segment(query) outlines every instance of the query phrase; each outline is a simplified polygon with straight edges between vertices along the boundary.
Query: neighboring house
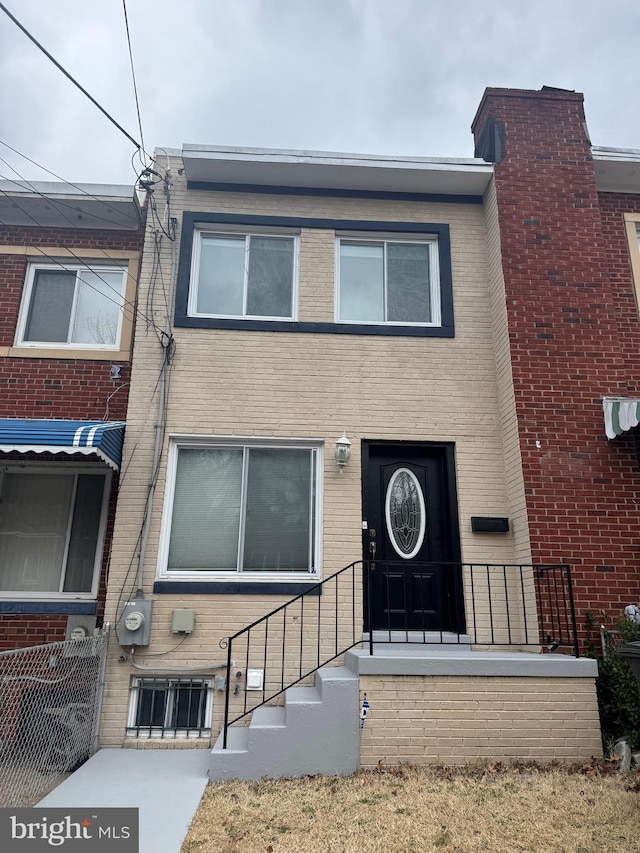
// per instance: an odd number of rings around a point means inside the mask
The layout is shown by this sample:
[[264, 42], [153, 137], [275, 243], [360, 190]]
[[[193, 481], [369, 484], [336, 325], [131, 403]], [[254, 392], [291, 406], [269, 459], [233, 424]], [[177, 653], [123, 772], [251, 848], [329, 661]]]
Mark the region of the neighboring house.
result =
[[104, 745], [206, 747], [221, 733], [211, 755], [211, 778], [347, 771], [358, 765], [405, 761], [456, 763], [476, 758], [580, 760], [601, 751], [594, 683], [596, 662], [564, 655], [584, 643], [587, 610], [611, 618], [639, 595], [636, 424], [638, 243], [640, 154], [590, 148], [579, 94], [547, 89], [536, 92], [489, 89], [474, 121], [478, 160], [403, 158], [194, 146], [160, 153], [155, 168], [166, 197], [163, 241], [148, 234], [141, 280], [141, 302], [163, 332], [156, 334], [138, 319], [125, 453], [133, 461], [118, 507], [107, 607], [119, 644], [113, 647], [103, 725]]
[[0, 651], [48, 643], [89, 634], [102, 622], [128, 394], [138, 271], [144, 231], [142, 213], [133, 188], [109, 185], [17, 182], [0, 181]]

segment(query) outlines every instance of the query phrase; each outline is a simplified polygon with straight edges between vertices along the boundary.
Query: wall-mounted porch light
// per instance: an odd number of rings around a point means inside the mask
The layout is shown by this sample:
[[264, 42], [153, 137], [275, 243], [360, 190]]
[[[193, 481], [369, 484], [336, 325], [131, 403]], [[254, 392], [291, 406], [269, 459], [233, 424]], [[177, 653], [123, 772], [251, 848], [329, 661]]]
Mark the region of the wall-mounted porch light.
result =
[[343, 432], [342, 437], [335, 441], [334, 458], [341, 471], [347, 464], [350, 458], [351, 452], [351, 443], [346, 436], [346, 432]]

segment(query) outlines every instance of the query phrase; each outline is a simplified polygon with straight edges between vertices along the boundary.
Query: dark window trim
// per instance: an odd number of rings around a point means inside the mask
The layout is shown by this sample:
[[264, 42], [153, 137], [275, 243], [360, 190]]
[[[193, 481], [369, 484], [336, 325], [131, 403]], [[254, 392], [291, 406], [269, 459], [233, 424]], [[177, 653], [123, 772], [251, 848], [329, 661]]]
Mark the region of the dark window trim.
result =
[[280, 195], [322, 197], [355, 198], [455, 204], [469, 204], [480, 205], [484, 202], [482, 195], [469, 194], [463, 195], [440, 193], [374, 190], [363, 190], [342, 188], [303, 187], [295, 186], [227, 183], [223, 182], [187, 181], [187, 190]]
[[91, 615], [95, 614], [97, 610], [97, 606], [96, 602], [54, 602], [20, 601], [0, 601], [0, 613], [29, 614], [66, 614]]
[[271, 581], [263, 582], [207, 581], [155, 581], [153, 588], [153, 593], [162, 594], [201, 595], [229, 594], [262, 595], [285, 595], [292, 597], [305, 593], [315, 595], [321, 595], [321, 587], [319, 582], [311, 583], [302, 582], [296, 583], [291, 583]]
[[[295, 332], [329, 334], [347, 334], [451, 338], [455, 337], [454, 324], [450, 240], [449, 225], [437, 223], [328, 219], [215, 213], [184, 212], [183, 217], [177, 281], [174, 325], [178, 327], [278, 332]], [[188, 317], [188, 302], [194, 233], [195, 226], [201, 224], [237, 225], [250, 227], [319, 228], [340, 231], [411, 233], [438, 236], [441, 306], [441, 325], [437, 327], [399, 326], [380, 324], [350, 324], [327, 322], [274, 321]]]

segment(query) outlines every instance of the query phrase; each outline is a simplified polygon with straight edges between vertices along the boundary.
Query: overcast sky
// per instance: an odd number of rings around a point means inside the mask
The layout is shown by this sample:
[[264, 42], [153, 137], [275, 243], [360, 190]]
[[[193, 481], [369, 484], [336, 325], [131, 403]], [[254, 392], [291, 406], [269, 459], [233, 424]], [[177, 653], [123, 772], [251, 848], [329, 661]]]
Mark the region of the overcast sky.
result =
[[[189, 143], [468, 158], [474, 151], [469, 127], [485, 86], [539, 89], [543, 84], [585, 92], [590, 139], [595, 145], [640, 148], [640, 0], [310, 0], [127, 0], [127, 5], [146, 150]], [[130, 162], [135, 148], [55, 67], [0, 10], [0, 140], [72, 182], [133, 183], [135, 175]], [[139, 137], [121, 0], [3, 0], [4, 4], [133, 137]], [[0, 156], [28, 179], [47, 180], [47, 175], [0, 144]], [[0, 176], [12, 178], [16, 175], [0, 160]]]

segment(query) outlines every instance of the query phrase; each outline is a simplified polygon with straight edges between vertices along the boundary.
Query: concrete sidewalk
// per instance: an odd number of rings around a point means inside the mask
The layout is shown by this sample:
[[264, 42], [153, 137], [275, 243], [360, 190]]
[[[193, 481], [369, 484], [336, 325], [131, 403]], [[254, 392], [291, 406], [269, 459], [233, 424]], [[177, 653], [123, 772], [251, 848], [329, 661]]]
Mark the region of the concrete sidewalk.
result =
[[182, 844], [208, 781], [207, 773], [210, 756], [209, 749], [103, 749], [91, 758], [58, 787], [37, 804], [44, 807], [84, 807], [88, 808], [125, 807], [139, 807], [140, 853], [179, 853]]

